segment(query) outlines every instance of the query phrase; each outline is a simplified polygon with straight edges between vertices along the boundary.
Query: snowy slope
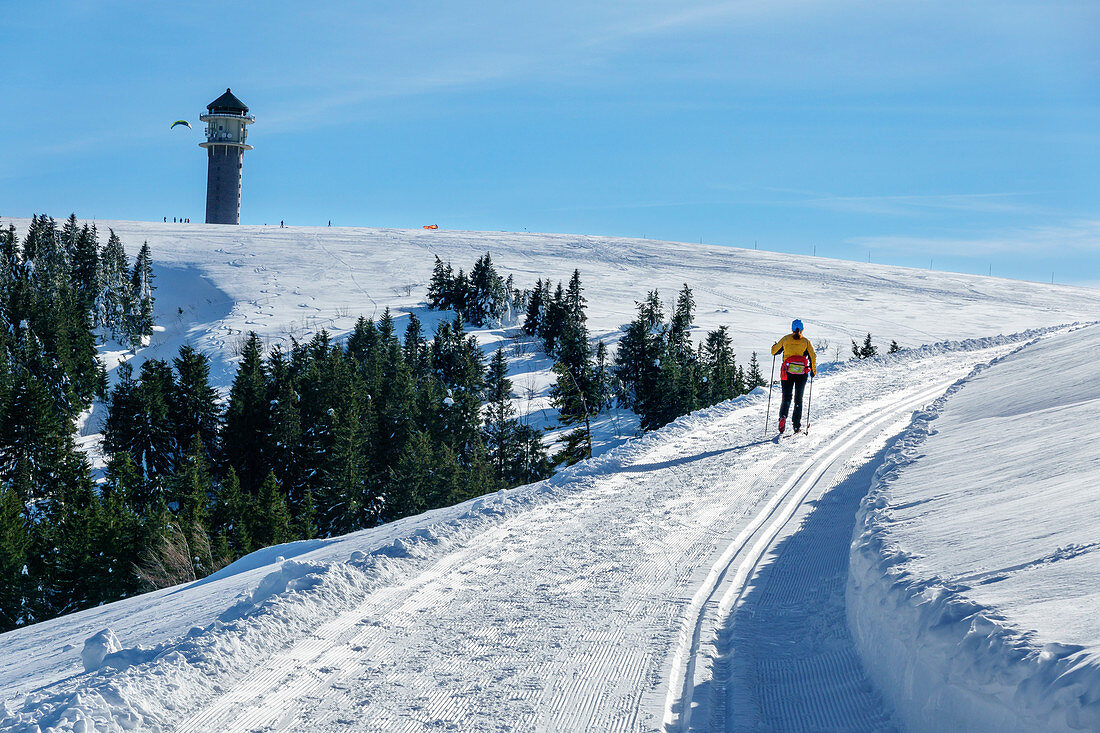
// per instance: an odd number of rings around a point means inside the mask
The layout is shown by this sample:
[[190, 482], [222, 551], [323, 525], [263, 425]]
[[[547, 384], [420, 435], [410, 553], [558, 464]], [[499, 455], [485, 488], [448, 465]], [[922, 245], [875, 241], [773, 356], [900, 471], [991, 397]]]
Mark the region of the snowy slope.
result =
[[[812, 434], [776, 444], [760, 440], [766, 400], [760, 393], [688, 417], [548, 480], [348, 536], [267, 548], [206, 579], [0, 635], [0, 730], [126, 730], [343, 730], [497, 729], [596, 730], [880, 729], [906, 718], [905, 698], [895, 698], [879, 668], [863, 670], [855, 641], [843, 630], [843, 594], [822, 596], [817, 581], [843, 587], [847, 546], [803, 540], [819, 524], [827, 540], [848, 521], [887, 445], [913, 415], [974, 369], [1008, 354], [1041, 333], [916, 349], [891, 358], [827, 368], [815, 384]], [[542, 277], [566, 280], [574, 267], [581, 269], [593, 335], [614, 340], [647, 290], [658, 287], [668, 302], [685, 281], [695, 289], [699, 330], [729, 324], [741, 362], [769, 345], [798, 315], [815, 341], [830, 340], [829, 357], [870, 330], [882, 346], [894, 338], [906, 346], [1098, 319], [1098, 291], [725, 248], [596, 237], [360, 229], [245, 227], [98, 222], [116, 229], [132, 254], [147, 239], [156, 261], [159, 332], [139, 356], [172, 357], [185, 341], [214, 357], [212, 377], [226, 387], [235, 369], [234, 346], [249, 329], [272, 341], [349, 330], [358, 315], [417, 312], [430, 328], [440, 315], [424, 311], [423, 297], [435, 254], [465, 269], [485, 251], [523, 287]], [[507, 343], [521, 411], [536, 414], [546, 406], [549, 360], [512, 340], [508, 328], [477, 332], [484, 346]], [[820, 632], [823, 654], [807, 659], [783, 657], [798, 637], [749, 621], [776, 618], [775, 603], [808, 608], [807, 600], [824, 600], [831, 622], [805, 612], [784, 622]], [[108, 627], [123, 646], [102, 669], [85, 671], [80, 657], [85, 641]], [[762, 698], [759, 671], [773, 670], [790, 694]], [[803, 570], [826, 556], [846, 556], [822, 581]], [[997, 558], [1007, 543], [990, 531], [973, 556]], [[1068, 525], [1078, 507], [1068, 500], [1055, 504], [1051, 526]], [[845, 517], [823, 523], [818, 508], [835, 505]], [[604, 428], [625, 437], [634, 431], [630, 423]], [[872, 680], [885, 680], [881, 697], [871, 690]], [[1066, 460], [1053, 444], [1051, 461]], [[928, 577], [954, 577], [933, 568]]]
[[[465, 730], [591, 730], [726, 729], [715, 712], [721, 624], [738, 606], [764, 554], [801, 508], [844, 478], [845, 468], [868, 461], [867, 446], [880, 444], [903, 427], [913, 410], [928, 404], [974, 367], [1015, 349], [1018, 338], [927, 349], [834, 370], [817, 380], [811, 434], [777, 443], [759, 439], [766, 395], [759, 393], [691, 416], [547, 481], [322, 543], [272, 548], [210, 579], [72, 615], [1, 636], [0, 699], [6, 699], [2, 729], [56, 726], [61, 730], [177, 729], [182, 730], [415, 730], [453, 725]], [[80, 657], [83, 641], [105, 627], [111, 628], [125, 648], [108, 661], [117, 667], [84, 673]], [[298, 550], [308, 550], [292, 560], [246, 569]]]
[[858, 541], [853, 547], [849, 606], [852, 628], [875, 677], [911, 730], [1026, 731], [1100, 730], [1100, 509], [1100, 445], [1095, 436], [1100, 394], [1093, 356], [1100, 347], [1100, 326], [1093, 325], [1029, 346], [969, 378], [917, 419], [878, 473], [876, 487], [864, 505]]
[[[441, 315], [424, 309], [425, 292], [436, 255], [466, 270], [487, 250], [501, 272], [514, 274], [518, 287], [530, 287], [540, 276], [566, 281], [575, 267], [582, 273], [592, 337], [616, 341], [622, 326], [635, 316], [635, 302], [657, 288], [668, 305], [685, 282], [693, 288], [697, 306], [697, 339], [718, 325], [729, 325], [738, 362], [745, 364], [754, 350], [768, 368], [767, 348], [799, 316], [815, 344], [828, 343], [821, 360], [848, 359], [851, 341], [871, 332], [883, 351], [892, 338], [904, 346], [1022, 331], [1031, 328], [1095, 319], [1100, 311], [1100, 291], [1094, 290], [715, 246], [593, 236], [320, 227], [227, 226], [114, 221], [96, 222], [104, 241], [108, 226], [117, 232], [133, 257], [143, 240], [150, 243], [156, 271], [157, 323], [164, 328], [138, 357], [172, 358], [185, 341], [212, 357], [211, 379], [227, 387], [235, 371], [236, 347], [251, 329], [270, 343], [307, 338], [324, 327], [337, 336], [350, 330], [357, 316], [378, 317], [387, 306], [397, 315], [416, 311], [430, 332]], [[551, 364], [531, 345], [515, 344], [505, 328], [478, 332], [485, 350], [508, 344], [518, 410], [553, 422], [546, 392]], [[605, 427], [605, 431], [630, 436], [637, 424], [629, 422]], [[89, 420], [85, 431], [94, 432], [101, 423]], [[23, 230], [28, 220], [13, 220]]]

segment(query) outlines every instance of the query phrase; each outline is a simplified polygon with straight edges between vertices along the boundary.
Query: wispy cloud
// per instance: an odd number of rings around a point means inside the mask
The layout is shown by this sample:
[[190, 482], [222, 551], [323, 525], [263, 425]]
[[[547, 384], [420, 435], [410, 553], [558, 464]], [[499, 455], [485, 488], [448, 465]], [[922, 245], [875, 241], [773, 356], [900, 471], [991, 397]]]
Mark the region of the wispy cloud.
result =
[[[571, 80], [587, 85], [599, 84], [620, 73], [637, 73], [633, 63], [619, 69], [615, 61], [651, 49], [658, 39], [707, 31], [726, 25], [750, 27], [783, 17], [803, 17], [814, 8], [825, 10], [838, 6], [819, 0], [776, 0], [763, 4], [736, 0], [702, 3], [679, 0], [652, 0], [645, 2], [599, 6], [532, 6], [517, 10], [515, 6], [490, 6], [477, 16], [442, 14], [415, 25], [418, 35], [406, 36], [410, 23], [395, 24], [398, 34], [376, 47], [349, 51], [335, 71], [329, 58], [316, 60], [327, 64], [322, 72], [309, 61], [289, 71], [281, 83], [286, 87], [308, 82], [313, 98], [296, 102], [295, 107], [267, 114], [265, 121], [268, 132], [319, 126], [334, 118], [342, 122], [376, 113], [370, 103], [473, 90], [510, 83]], [[743, 66], [720, 63], [725, 74], [745, 75]], [[662, 73], [672, 73], [673, 64], [661, 64]], [[714, 63], [703, 67], [706, 77], [713, 73]]]
[[994, 193], [906, 195], [852, 196], [825, 196], [806, 198], [800, 202], [806, 205], [836, 211], [866, 214], [905, 216], [917, 215], [930, 211], [948, 211], [982, 213], [1034, 213], [1038, 210], [1032, 205], [1021, 202], [1020, 198], [1031, 194], [1024, 192], [998, 192]]
[[[1040, 207], [1022, 199], [1035, 196], [1041, 192], [996, 192], [917, 194], [845, 195], [795, 188], [761, 187], [757, 192], [744, 186], [713, 186], [719, 190], [753, 194], [752, 201], [742, 198], [736, 203], [792, 207], [805, 207], [845, 213], [906, 217], [944, 211], [968, 213], [1019, 214], [1049, 213]], [[760, 196], [760, 192], [774, 195], [774, 197]]]
[[883, 250], [898, 254], [947, 255], [957, 256], [1000, 255], [1044, 255], [1086, 253], [1100, 253], [1100, 220], [1075, 220], [1058, 225], [1023, 227], [984, 237], [876, 236], [855, 237], [845, 240], [850, 244], [875, 250]]

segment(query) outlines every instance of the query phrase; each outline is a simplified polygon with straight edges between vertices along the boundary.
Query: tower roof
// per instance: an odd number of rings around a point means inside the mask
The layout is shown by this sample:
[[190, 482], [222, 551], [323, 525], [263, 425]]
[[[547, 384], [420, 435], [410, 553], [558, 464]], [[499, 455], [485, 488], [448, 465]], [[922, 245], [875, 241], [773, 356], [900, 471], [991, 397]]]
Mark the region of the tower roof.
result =
[[225, 93], [206, 106], [209, 112], [229, 112], [243, 114], [248, 114], [248, 107], [235, 96], [232, 93], [230, 88], [227, 88]]

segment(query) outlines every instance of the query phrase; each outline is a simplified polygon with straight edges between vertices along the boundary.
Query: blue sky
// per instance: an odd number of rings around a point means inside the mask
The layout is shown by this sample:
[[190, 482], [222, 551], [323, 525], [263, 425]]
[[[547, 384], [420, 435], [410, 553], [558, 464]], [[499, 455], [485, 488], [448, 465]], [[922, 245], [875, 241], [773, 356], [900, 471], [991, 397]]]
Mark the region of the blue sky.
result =
[[[1095, 2], [850, 2], [842, 0], [559, 2], [249, 3], [1, 2], [5, 71], [0, 77], [0, 216], [50, 215], [151, 220], [175, 216], [203, 220], [206, 167], [198, 116], [228, 85], [256, 115], [244, 168], [242, 223], [333, 224], [590, 233], [738, 245], [782, 251], [1031, 279], [1100, 285], [1100, 5]], [[196, 129], [167, 129], [176, 118], [189, 118]]]

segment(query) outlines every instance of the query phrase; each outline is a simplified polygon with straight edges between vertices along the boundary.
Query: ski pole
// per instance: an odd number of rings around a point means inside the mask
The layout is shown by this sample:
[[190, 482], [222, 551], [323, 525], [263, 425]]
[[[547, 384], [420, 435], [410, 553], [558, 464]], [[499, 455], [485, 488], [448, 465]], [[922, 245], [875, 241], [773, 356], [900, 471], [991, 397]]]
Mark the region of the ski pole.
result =
[[768, 384], [768, 394], [769, 392], [767, 409], [765, 419], [765, 431], [764, 436], [766, 439], [768, 430], [767, 426], [770, 416], [770, 405], [772, 393], [772, 388], [774, 377], [774, 368], [776, 355], [773, 353], [773, 360], [771, 369], [771, 373]]
[[811, 375], [810, 380], [810, 384], [807, 399], [807, 406], [806, 411], [807, 415], [806, 420], [806, 429], [805, 431], [808, 435], [810, 424], [810, 408], [812, 401], [812, 387], [814, 379], [814, 375]]

